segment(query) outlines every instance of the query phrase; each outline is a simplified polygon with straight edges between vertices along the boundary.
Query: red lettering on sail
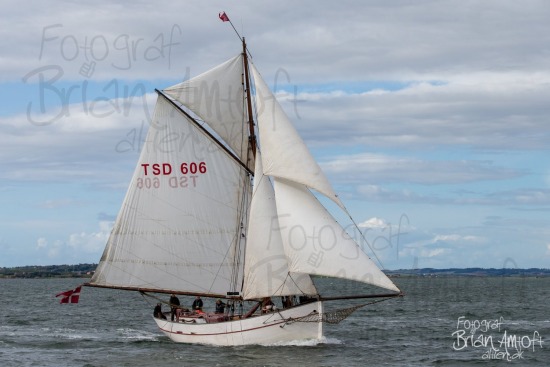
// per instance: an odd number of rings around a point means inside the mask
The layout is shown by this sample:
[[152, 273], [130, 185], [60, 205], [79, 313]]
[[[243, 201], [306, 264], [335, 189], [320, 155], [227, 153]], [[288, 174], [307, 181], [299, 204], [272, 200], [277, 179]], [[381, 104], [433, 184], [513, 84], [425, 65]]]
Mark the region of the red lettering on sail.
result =
[[164, 163], [160, 164], [154, 164], [152, 165], [152, 169], [153, 175], [157, 176], [161, 174], [164, 175], [170, 175], [172, 172], [172, 166], [168, 163]]
[[[141, 166], [143, 170], [142, 172], [144, 176], [152, 175], [157, 176], [161, 175], [166, 176], [171, 175], [173, 172], [172, 164], [168, 163], [142, 163]], [[190, 174], [194, 175], [197, 174], [205, 174], [207, 171], [206, 162], [202, 161], [203, 162], [183, 162], [179, 165], [180, 169], [179, 168], [180, 173], [185, 175]]]
[[179, 171], [178, 164], [174, 165], [170, 163], [141, 163], [142, 174], [141, 177], [137, 177], [135, 184], [138, 189], [157, 189], [166, 187], [184, 189], [197, 187], [200, 181], [200, 177], [207, 173], [207, 169], [206, 162], [202, 161], [198, 162], [194, 161], [185, 162], [179, 163]]
[[206, 173], [207, 169], [206, 168], [206, 162], [182, 162], [180, 166], [180, 172], [183, 174], [195, 174], [199, 173], [202, 174]]

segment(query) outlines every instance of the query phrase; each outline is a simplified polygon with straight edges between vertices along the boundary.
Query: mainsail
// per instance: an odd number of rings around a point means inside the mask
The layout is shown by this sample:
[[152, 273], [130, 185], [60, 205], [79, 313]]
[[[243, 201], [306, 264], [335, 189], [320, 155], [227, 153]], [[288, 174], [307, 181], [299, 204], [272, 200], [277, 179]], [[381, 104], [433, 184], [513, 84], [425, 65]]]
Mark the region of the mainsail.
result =
[[242, 284], [242, 267], [238, 264], [243, 258], [244, 243], [243, 238], [247, 217], [246, 204], [249, 200], [250, 190], [248, 172], [190, 120], [163, 97], [159, 96], [155, 109], [153, 122], [150, 128], [127, 194], [98, 267], [91, 281], [91, 285], [188, 293], [219, 295], [223, 296]]

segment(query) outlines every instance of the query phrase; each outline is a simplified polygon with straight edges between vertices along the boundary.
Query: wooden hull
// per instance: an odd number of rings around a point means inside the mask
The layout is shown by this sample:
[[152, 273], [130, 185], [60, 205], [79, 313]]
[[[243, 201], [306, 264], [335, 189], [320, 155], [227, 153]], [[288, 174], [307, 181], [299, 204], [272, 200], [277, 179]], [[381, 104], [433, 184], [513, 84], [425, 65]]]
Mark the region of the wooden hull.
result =
[[271, 344], [307, 340], [320, 340], [322, 336], [322, 322], [289, 322], [289, 320], [298, 318], [315, 313], [322, 314], [322, 301], [318, 301], [298, 306], [244, 319], [210, 323], [196, 323], [172, 322], [168, 320], [154, 319], [161, 331], [169, 337], [172, 341], [180, 343], [192, 343], [222, 346], [231, 346], [257, 344]]

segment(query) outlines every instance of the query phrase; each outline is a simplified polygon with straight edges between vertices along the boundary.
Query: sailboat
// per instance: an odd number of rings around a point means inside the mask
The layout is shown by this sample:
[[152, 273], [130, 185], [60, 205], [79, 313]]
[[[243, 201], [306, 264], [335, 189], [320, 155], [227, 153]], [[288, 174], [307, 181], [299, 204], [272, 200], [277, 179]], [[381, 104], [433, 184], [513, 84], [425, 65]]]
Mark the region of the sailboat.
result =
[[238, 55], [198, 76], [157, 92], [157, 100], [151, 124], [125, 198], [97, 268], [87, 286], [137, 291], [150, 296], [167, 294], [204, 297], [206, 301], [220, 299], [227, 305], [223, 313], [203, 312], [164, 302], [178, 311], [175, 320], [159, 315], [153, 318], [160, 330], [175, 342], [226, 346], [275, 343], [323, 339], [323, 324], [342, 320], [359, 306], [328, 312], [324, 311], [325, 303], [341, 298], [320, 293], [314, 282], [315, 276], [334, 277], [362, 282], [384, 289], [384, 293], [346, 296], [347, 298], [396, 297], [402, 292], [375, 264], [326, 209], [316, 195], [331, 199], [339, 210], [347, 210], [255, 66], [251, 61], [245, 40], [241, 38], [243, 48]]

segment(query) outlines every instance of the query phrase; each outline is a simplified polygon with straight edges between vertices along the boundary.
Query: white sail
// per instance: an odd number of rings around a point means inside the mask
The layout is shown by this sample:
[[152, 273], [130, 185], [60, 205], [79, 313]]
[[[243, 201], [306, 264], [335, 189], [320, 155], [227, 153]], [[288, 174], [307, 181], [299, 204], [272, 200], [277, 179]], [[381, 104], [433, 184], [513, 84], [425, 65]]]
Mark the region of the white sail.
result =
[[256, 104], [259, 134], [261, 143], [264, 174], [286, 179], [314, 189], [325, 195], [344, 209], [343, 205], [326, 177], [291, 123], [282, 108], [261, 77], [254, 65], [250, 64], [253, 73], [256, 92]]
[[212, 69], [189, 80], [165, 89], [164, 92], [184, 105], [206, 122], [219, 135], [251, 170], [254, 165], [252, 155], [248, 150], [248, 127], [244, 105], [243, 66], [243, 56], [239, 55]]
[[383, 273], [344, 230], [305, 186], [276, 178], [274, 185], [279, 224], [285, 252], [289, 259], [289, 267], [291, 271], [296, 272], [342, 278], [359, 281], [381, 287], [392, 291], [399, 292], [399, 290], [387, 276]]
[[250, 216], [247, 238], [247, 247], [245, 259], [243, 298], [250, 299], [274, 296], [301, 295], [301, 294], [314, 295], [318, 293], [308, 274], [289, 273], [287, 258], [284, 250], [277, 217], [277, 213], [273, 188], [268, 176], [263, 175], [259, 150], [256, 152], [256, 159], [253, 196], [251, 201]]
[[107, 245], [95, 274], [91, 281], [92, 285], [134, 289], [139, 288], [189, 293], [224, 295], [242, 285], [242, 267], [237, 265], [242, 259], [242, 239], [247, 221], [245, 208], [248, 204], [250, 187], [248, 175], [243, 167], [201, 130], [188, 120], [163, 97], [159, 97], [155, 108], [153, 124], [149, 130], [137, 167]]

